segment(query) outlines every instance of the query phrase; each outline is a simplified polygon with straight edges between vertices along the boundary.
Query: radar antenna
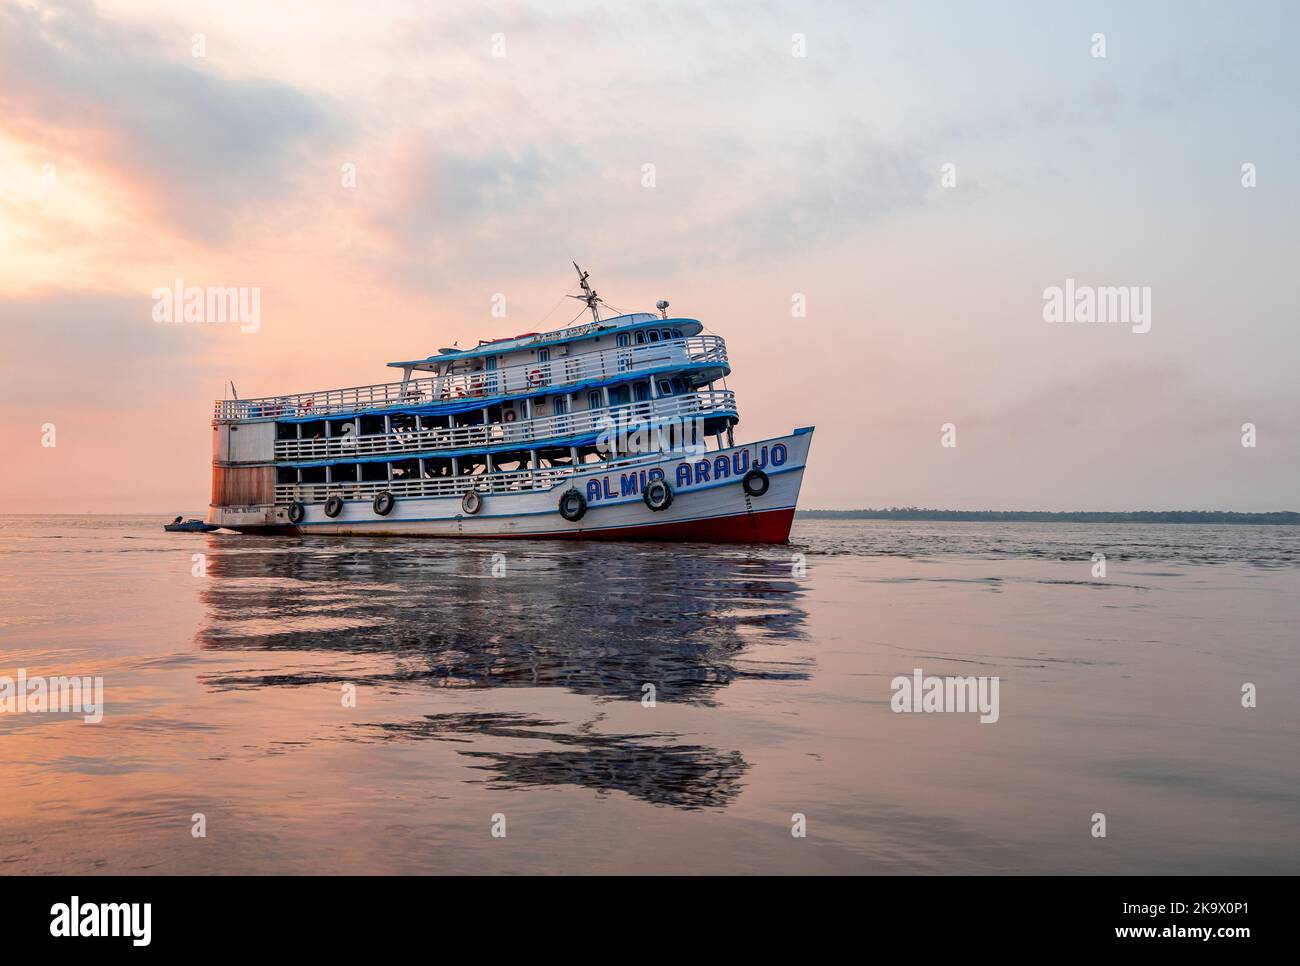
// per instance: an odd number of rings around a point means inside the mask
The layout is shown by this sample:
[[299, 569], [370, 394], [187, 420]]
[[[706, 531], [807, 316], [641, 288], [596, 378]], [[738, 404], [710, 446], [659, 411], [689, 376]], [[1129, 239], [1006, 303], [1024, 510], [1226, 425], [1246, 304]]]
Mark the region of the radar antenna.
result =
[[588, 283], [589, 274], [581, 269], [575, 261], [573, 265], [578, 273], [583, 294], [568, 296], [585, 302], [592, 314], [593, 321], [597, 323], [601, 321], [598, 305], [603, 301]]

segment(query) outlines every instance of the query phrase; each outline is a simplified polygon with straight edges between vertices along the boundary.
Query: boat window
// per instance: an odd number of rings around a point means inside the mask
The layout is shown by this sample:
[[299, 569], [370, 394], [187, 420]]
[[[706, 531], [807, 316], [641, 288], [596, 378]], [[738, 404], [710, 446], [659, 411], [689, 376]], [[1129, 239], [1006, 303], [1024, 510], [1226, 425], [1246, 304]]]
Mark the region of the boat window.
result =
[[419, 461], [415, 459], [407, 459], [409, 460], [394, 461], [391, 465], [391, 479], [396, 480], [410, 480], [418, 478], [419, 472]]
[[659, 391], [661, 396], [673, 395], [673, 391], [670, 382], [667, 380], [659, 380]]
[[649, 396], [649, 388], [648, 383], [638, 382], [633, 385], [634, 400], [638, 402], [643, 402], [648, 400]]
[[660, 335], [658, 331], [652, 330], [648, 333], [649, 342], [656, 343], [660, 341]]
[[538, 350], [538, 362], [546, 362], [550, 361], [550, 352], [549, 348], [542, 348]]
[[682, 338], [683, 336], [682, 330], [679, 328], [674, 328], [671, 330], [674, 338]]
[[619, 333], [616, 338], [616, 343], [618, 347], [627, 347], [629, 343], [629, 337], [627, 333]]
[[627, 385], [609, 388], [610, 405], [623, 405], [629, 403], [629, 389]]
[[664, 341], [668, 341], [672, 337], [671, 330], [665, 328], [662, 332], [662, 337]]
[[593, 390], [588, 392], [588, 408], [591, 410], [601, 408], [601, 393], [597, 390]]
[[554, 398], [553, 407], [554, 405], [554, 412], [558, 415], [564, 414], [568, 412], [568, 402], [567, 397], [561, 395]]
[[640, 345], [645, 343], [645, 335], [644, 331], [637, 331], [635, 334], [635, 340], [636, 344]]
[[684, 380], [679, 377], [673, 377], [672, 382], [674, 391], [677, 395], [686, 392], [687, 388]]

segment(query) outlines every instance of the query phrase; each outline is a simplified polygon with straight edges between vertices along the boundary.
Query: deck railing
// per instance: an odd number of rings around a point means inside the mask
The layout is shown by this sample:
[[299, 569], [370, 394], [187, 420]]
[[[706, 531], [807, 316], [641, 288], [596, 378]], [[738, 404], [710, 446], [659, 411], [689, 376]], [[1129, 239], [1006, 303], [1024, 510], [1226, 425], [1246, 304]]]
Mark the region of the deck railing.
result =
[[734, 391], [706, 390], [678, 396], [523, 420], [462, 427], [394, 430], [386, 434], [346, 435], [326, 438], [278, 440], [275, 444], [275, 459], [291, 461], [365, 457], [376, 455], [501, 446], [534, 446], [544, 440], [605, 432], [630, 432], [639, 428], [662, 425], [666, 422], [690, 420], [715, 414], [737, 411]]
[[616, 472], [632, 470], [640, 464], [660, 462], [663, 454], [643, 454], [605, 462], [464, 475], [357, 482], [349, 481], [277, 484], [275, 488], [276, 503], [283, 505], [295, 500], [305, 503], [321, 503], [335, 494], [346, 500], [372, 499], [381, 492], [389, 492], [398, 498], [454, 496], [473, 490], [483, 494], [515, 493], [550, 489], [584, 471]]
[[442, 401], [515, 395], [549, 387], [559, 388], [576, 383], [620, 377], [628, 373], [705, 363], [727, 366], [726, 344], [722, 337], [701, 335], [646, 344], [612, 348], [490, 370], [478, 370], [381, 384], [250, 399], [217, 401], [214, 406], [214, 418], [226, 420], [320, 416], [349, 412], [425, 405]]

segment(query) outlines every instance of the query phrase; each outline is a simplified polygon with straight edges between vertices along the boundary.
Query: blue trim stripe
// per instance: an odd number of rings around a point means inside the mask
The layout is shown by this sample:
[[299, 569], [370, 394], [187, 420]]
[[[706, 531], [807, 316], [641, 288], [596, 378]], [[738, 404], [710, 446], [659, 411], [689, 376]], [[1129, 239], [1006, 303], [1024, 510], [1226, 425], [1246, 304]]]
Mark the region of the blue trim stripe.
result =
[[590, 388], [619, 386], [636, 382], [651, 376], [671, 375], [721, 368], [724, 377], [731, 373], [730, 364], [714, 361], [670, 365], [661, 367], [641, 369], [622, 375], [585, 380], [575, 383], [554, 383], [534, 391], [478, 397], [459, 397], [448, 400], [411, 406], [375, 406], [347, 411], [288, 416], [284, 415], [248, 417], [239, 422], [274, 421], [290, 424], [314, 422], [324, 420], [341, 420], [369, 414], [399, 414], [442, 415], [483, 408], [504, 402], [580, 392]]

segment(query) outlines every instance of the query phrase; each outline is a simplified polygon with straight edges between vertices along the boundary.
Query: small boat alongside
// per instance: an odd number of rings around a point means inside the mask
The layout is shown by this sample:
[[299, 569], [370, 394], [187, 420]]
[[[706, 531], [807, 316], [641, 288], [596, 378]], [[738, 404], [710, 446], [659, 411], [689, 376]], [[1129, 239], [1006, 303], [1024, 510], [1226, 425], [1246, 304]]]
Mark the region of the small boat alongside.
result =
[[733, 433], [740, 418], [734, 393], [725, 386], [731, 370], [725, 342], [694, 319], [669, 317], [667, 301], [657, 303], [659, 314], [640, 312], [602, 319], [601, 300], [579, 268], [579, 284], [592, 321], [549, 332], [531, 332], [388, 365], [403, 371], [399, 382], [215, 403], [213, 424], [213, 486], [208, 525], [248, 533], [607, 539], [784, 543], [789, 535], [813, 431], [811, 427], [757, 442], [737, 444]]
[[195, 517], [185, 521], [178, 515], [172, 523], [164, 525], [164, 530], [168, 532], [210, 532], [220, 529], [220, 525], [208, 523]]

